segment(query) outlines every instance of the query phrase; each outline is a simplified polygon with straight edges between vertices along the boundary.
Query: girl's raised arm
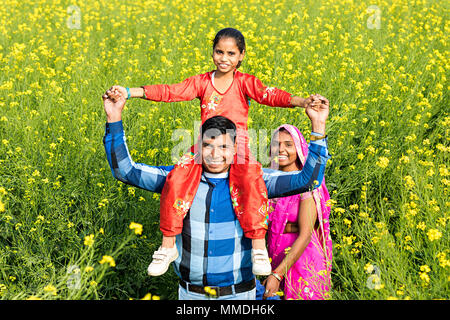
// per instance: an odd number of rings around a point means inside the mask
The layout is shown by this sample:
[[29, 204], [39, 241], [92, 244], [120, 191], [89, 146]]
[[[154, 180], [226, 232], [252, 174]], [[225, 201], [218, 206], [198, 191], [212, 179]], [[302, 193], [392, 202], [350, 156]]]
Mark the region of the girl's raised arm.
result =
[[[180, 83], [170, 85], [166, 84], [146, 85], [136, 88], [126, 88], [122, 86], [114, 85], [109, 90], [114, 93], [118, 93], [126, 99], [133, 98], [142, 98], [148, 100], [160, 102], [190, 101], [201, 96], [200, 90], [201, 88], [198, 75], [186, 79]], [[115, 97], [113, 94], [111, 98]]]
[[263, 84], [258, 78], [252, 75], [246, 74], [243, 83], [243, 88], [246, 95], [254, 100], [260, 104], [276, 107], [301, 107], [305, 108], [310, 101], [307, 99], [292, 95], [284, 90], [279, 89], [275, 87], [268, 87]]
[[161, 84], [151, 85], [142, 86], [143, 92], [141, 91], [138, 93], [143, 93], [143, 98], [148, 100], [162, 102], [171, 102], [186, 101], [190, 101], [201, 96], [201, 87], [198, 75], [187, 78], [183, 82], [169, 85], [165, 84]]

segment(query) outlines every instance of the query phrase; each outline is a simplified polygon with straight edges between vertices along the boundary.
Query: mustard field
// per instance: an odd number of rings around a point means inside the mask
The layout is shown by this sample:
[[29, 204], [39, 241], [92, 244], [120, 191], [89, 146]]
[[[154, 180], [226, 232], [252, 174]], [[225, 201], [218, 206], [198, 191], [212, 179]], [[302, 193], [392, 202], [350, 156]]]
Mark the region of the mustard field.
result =
[[[332, 158], [327, 165], [326, 184], [331, 196], [331, 228], [333, 247], [331, 299], [450, 299], [449, 192], [450, 179], [449, 162], [449, 2], [428, 0], [364, 1], [341, 0], [231, 1], [177, 0], [173, 1], [1, 1], [0, 7], [0, 215], [0, 299], [177, 299], [178, 278], [172, 269], [161, 277], [150, 278], [146, 271], [153, 251], [159, 247], [162, 235], [159, 229], [159, 195], [125, 185], [114, 179], [109, 168], [102, 142], [106, 121], [101, 96], [113, 84], [129, 87], [161, 83], [177, 83], [193, 75], [213, 70], [212, 38], [224, 26], [239, 29], [246, 38], [247, 50], [240, 71], [253, 74], [269, 86], [274, 86], [303, 97], [319, 92], [330, 100], [330, 114], [327, 126], [328, 142]], [[129, 149], [134, 161], [155, 165], [169, 165], [177, 161], [172, 151], [180, 142], [177, 131], [194, 132], [200, 120], [200, 102], [159, 103], [134, 98], [127, 103], [123, 119]], [[303, 109], [270, 108], [251, 101], [249, 129], [256, 133], [252, 141], [260, 161], [267, 166], [267, 148], [272, 130], [284, 123], [294, 124], [308, 137], [311, 128]]]

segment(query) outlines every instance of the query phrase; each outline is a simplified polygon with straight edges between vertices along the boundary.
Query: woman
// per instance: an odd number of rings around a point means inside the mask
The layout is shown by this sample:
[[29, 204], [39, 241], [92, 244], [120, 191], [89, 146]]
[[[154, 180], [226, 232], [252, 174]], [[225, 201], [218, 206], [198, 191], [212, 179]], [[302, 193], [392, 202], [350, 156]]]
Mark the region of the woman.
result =
[[[265, 280], [265, 292], [264, 297], [271, 297], [281, 288], [284, 292], [284, 299], [303, 299], [312, 300], [329, 298], [328, 292], [331, 286], [331, 276], [332, 244], [328, 220], [330, 211], [330, 207], [325, 206], [329, 196], [324, 180], [320, 187], [311, 192], [270, 200], [271, 210], [269, 215], [268, 250], [271, 261], [273, 273]], [[272, 136], [271, 151], [272, 159], [271, 168], [286, 171], [294, 171], [301, 170], [307, 155], [308, 146], [301, 132], [294, 126], [285, 124], [279, 127]]]

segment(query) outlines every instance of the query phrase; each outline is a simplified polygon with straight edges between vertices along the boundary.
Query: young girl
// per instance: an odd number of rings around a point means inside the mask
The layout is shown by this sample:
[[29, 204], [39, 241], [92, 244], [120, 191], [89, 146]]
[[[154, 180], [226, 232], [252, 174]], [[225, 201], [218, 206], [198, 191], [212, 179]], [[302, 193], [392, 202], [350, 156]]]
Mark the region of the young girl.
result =
[[[245, 40], [241, 32], [232, 28], [225, 28], [217, 33], [214, 40], [212, 58], [217, 70], [191, 77], [178, 84], [145, 85], [139, 88], [128, 88], [114, 86], [106, 93], [114, 99], [115, 95], [120, 94], [129, 98], [143, 98], [148, 100], [168, 102], [189, 101], [198, 98], [200, 102], [202, 123], [211, 117], [221, 115], [233, 121], [238, 128], [237, 145], [237, 152], [229, 173], [230, 191], [234, 209], [246, 237], [252, 238], [252, 251], [253, 273], [257, 275], [269, 275], [271, 268], [265, 244], [265, 236], [267, 229], [266, 216], [268, 212], [267, 190], [263, 180], [261, 166], [249, 152], [248, 141], [247, 123], [250, 98], [264, 105], [283, 107], [306, 107], [321, 103], [314, 96], [304, 99], [273, 87], [266, 87], [254, 76], [237, 71], [243, 60], [245, 53]], [[168, 176], [161, 196], [160, 207], [160, 229], [163, 234], [162, 244], [153, 256], [153, 260], [148, 269], [149, 275], [160, 275], [166, 272], [170, 263], [179, 256], [175, 244], [175, 236], [182, 231], [183, 220], [189, 209], [200, 182], [202, 172], [201, 167], [193, 164], [198, 163], [198, 154], [194, 145], [189, 154], [184, 155]]]

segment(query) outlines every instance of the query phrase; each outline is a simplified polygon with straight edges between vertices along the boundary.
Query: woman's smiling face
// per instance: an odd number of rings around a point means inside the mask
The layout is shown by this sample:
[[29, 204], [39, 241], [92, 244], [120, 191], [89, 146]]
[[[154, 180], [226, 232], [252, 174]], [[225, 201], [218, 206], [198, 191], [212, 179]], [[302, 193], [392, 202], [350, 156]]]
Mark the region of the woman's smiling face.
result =
[[271, 144], [271, 154], [273, 158], [277, 157], [278, 160], [279, 170], [286, 171], [296, 171], [301, 169], [301, 165], [297, 160], [298, 156], [294, 141], [291, 135], [285, 130], [281, 129], [278, 133], [274, 138]]

